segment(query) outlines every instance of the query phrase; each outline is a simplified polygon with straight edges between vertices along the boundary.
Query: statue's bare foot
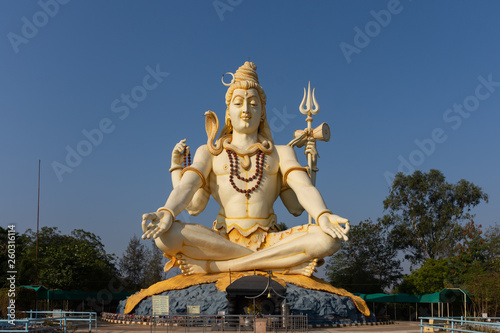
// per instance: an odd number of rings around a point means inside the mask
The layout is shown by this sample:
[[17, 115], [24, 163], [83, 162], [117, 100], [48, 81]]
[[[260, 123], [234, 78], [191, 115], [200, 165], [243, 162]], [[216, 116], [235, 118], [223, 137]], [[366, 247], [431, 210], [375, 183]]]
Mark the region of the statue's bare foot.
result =
[[180, 253], [177, 256], [177, 261], [183, 275], [190, 275], [200, 273], [212, 273], [210, 270], [210, 265], [211, 261], [205, 260], [198, 260], [187, 257]]
[[277, 273], [280, 273], [289, 275], [296, 274], [303, 275], [309, 277], [316, 271], [316, 268], [318, 264], [318, 259], [314, 258], [316, 259], [311, 260], [285, 270], [284, 271], [280, 270], [273, 270]]

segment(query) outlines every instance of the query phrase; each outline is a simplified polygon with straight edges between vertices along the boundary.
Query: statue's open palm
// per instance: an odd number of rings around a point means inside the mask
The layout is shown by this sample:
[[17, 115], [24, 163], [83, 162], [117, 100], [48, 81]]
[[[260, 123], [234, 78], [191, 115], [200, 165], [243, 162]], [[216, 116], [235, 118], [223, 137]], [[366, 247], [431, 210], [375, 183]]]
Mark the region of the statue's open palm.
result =
[[[162, 234], [169, 230], [173, 222], [172, 216], [169, 212], [165, 211], [158, 211], [160, 212], [148, 213], [143, 215], [142, 225], [142, 229], [144, 233], [142, 236], [142, 239], [152, 239], [150, 238], [156, 239]], [[148, 221], [152, 221], [149, 223], [148, 225]]]
[[[350, 229], [349, 220], [338, 216], [333, 214], [323, 214], [317, 222], [320, 227], [322, 231], [334, 238], [344, 239], [346, 242], [348, 239], [347, 234]], [[341, 226], [343, 223], [344, 227]]]

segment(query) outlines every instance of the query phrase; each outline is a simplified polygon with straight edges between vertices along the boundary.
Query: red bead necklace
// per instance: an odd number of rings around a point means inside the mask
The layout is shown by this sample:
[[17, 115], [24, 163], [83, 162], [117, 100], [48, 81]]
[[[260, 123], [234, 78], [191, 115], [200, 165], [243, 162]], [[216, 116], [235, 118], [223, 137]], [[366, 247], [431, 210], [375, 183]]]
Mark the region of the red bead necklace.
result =
[[[265, 159], [265, 155], [260, 149], [257, 153], [256, 162], [256, 170], [255, 174], [251, 177], [247, 178], [243, 177], [239, 174], [239, 162], [237, 154], [233, 150], [226, 149], [228, 156], [230, 164], [230, 177], [229, 179], [232, 186], [236, 191], [240, 193], [244, 193], [247, 198], [249, 198], [251, 193], [255, 191], [259, 186], [261, 182], [263, 174], [264, 163]], [[255, 186], [248, 189], [242, 189], [237, 186], [234, 181], [234, 176], [238, 179], [247, 183], [257, 179]]]

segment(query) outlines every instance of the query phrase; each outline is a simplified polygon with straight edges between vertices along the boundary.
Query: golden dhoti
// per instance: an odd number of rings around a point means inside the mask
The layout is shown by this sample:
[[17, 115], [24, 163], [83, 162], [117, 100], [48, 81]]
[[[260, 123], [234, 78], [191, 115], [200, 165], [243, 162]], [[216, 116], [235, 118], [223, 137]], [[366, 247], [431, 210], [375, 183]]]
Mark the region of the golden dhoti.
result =
[[237, 219], [225, 217], [219, 214], [217, 220], [214, 222], [213, 227], [218, 233], [232, 242], [240, 245], [255, 251], [261, 250], [265, 248], [273, 245], [287, 236], [297, 232], [307, 231], [309, 225], [303, 225], [292, 228], [285, 231], [278, 232], [276, 214], [271, 214], [268, 218], [260, 219]]

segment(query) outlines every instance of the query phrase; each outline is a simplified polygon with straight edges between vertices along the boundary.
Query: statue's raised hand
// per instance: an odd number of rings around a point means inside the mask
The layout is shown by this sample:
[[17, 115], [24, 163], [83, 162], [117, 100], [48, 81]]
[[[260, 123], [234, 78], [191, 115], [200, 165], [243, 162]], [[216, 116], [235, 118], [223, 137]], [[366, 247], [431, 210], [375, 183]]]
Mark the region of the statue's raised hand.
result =
[[[142, 239], [146, 239], [157, 238], [162, 234], [169, 230], [173, 222], [173, 216], [167, 211], [160, 211], [152, 213], [144, 214], [142, 217], [142, 229], [144, 233], [142, 236]], [[152, 221], [149, 223], [148, 225], [148, 221]]]
[[184, 162], [186, 157], [189, 153], [189, 146], [186, 145], [186, 139], [182, 140], [176, 144], [172, 152], [171, 163], [171, 167], [181, 166]]
[[[350, 229], [349, 220], [338, 216], [333, 214], [326, 214], [320, 215], [319, 221], [316, 221], [322, 230], [324, 232], [334, 238], [344, 239], [346, 242], [348, 239], [347, 234]], [[341, 226], [343, 223], [344, 227]]]

